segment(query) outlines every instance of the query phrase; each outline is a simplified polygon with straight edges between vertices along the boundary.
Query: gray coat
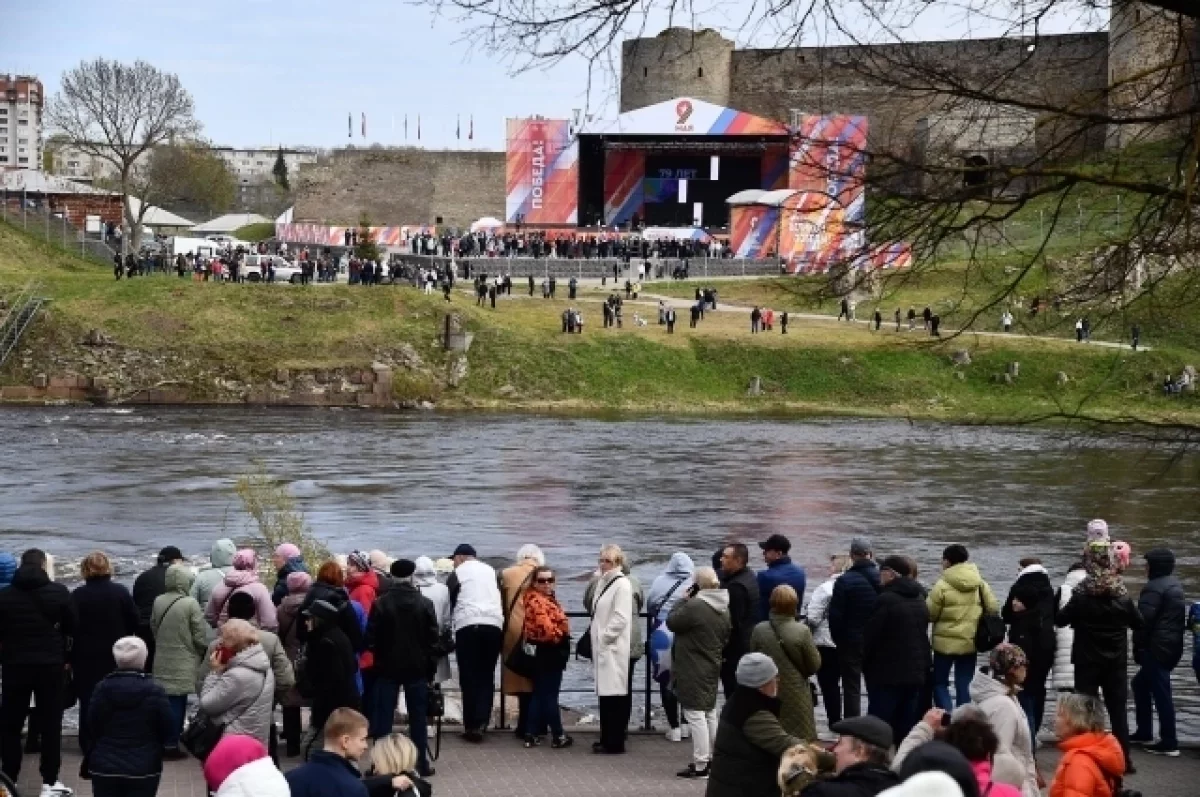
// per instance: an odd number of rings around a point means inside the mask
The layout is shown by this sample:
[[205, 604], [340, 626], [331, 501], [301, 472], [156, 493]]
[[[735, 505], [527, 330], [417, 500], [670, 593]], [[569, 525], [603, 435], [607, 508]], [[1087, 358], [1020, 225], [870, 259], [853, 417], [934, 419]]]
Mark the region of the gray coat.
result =
[[724, 589], [708, 589], [699, 591], [696, 596], [677, 603], [666, 619], [667, 628], [673, 632], [672, 669], [673, 688], [681, 706], [687, 710], [708, 711], [715, 709], [722, 659], [722, 652], [732, 632], [728, 592]]
[[[284, 646], [277, 635], [271, 632], [258, 629], [259, 641], [271, 664], [274, 679], [276, 699], [282, 702], [287, 694], [295, 684], [293, 664]], [[205, 655], [200, 664], [197, 679], [197, 694], [201, 694], [204, 683], [211, 671], [211, 656], [219, 644], [219, 640], [214, 640], [209, 646]]]
[[210, 671], [203, 684], [199, 705], [200, 709], [217, 722], [225, 724], [225, 735], [244, 735], [256, 738], [266, 747], [269, 743], [269, 735], [274, 697], [274, 677], [269, 659], [261, 644], [256, 643], [237, 653], [222, 672]]

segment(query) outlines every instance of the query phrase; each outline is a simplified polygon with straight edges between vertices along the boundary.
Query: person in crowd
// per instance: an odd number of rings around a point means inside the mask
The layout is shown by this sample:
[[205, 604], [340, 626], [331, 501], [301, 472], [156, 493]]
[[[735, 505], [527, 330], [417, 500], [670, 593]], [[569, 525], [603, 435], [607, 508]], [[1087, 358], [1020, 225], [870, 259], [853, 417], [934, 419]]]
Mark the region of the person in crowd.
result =
[[[301, 613], [301, 606], [312, 583], [312, 577], [305, 571], [294, 571], [287, 576], [288, 595], [278, 605], [279, 638], [294, 669], [301, 652], [299, 629], [305, 623]], [[299, 756], [302, 722], [301, 710], [305, 702], [295, 683], [280, 700], [283, 725], [283, 736], [286, 742], [286, 757]]]
[[837, 650], [829, 630], [828, 610], [835, 582], [846, 569], [849, 559], [842, 555], [830, 556], [829, 578], [815, 589], [803, 612], [805, 622], [812, 632], [821, 663], [816, 676], [829, 725], [837, 723], [842, 718], [842, 700]]
[[737, 687], [724, 705], [716, 732], [705, 797], [774, 797], [779, 794], [776, 775], [783, 753], [802, 742], [786, 732], [780, 722], [781, 702], [778, 697], [779, 682], [776, 664], [766, 654], [751, 652], [742, 657], [736, 669]]
[[881, 793], [887, 797], [979, 797], [978, 782], [970, 763], [961, 751], [941, 740], [934, 740], [913, 751], [898, 768], [893, 760], [893, 769], [898, 775], [902, 784]]
[[306, 565], [299, 547], [291, 543], [284, 543], [276, 547], [272, 557], [272, 563], [276, 570], [276, 581], [272, 593], [272, 600], [275, 605], [279, 605], [288, 596], [287, 579], [292, 572], [308, 572]]
[[311, 699], [310, 730], [318, 731], [334, 711], [340, 708], [358, 709], [362, 704], [356, 682], [357, 662], [354, 650], [342, 627], [340, 610], [325, 600], [313, 602], [302, 614], [307, 628], [307, 640], [305, 644], [306, 668], [298, 684], [303, 695]]
[[1055, 594], [1048, 574], [1038, 558], [1024, 558], [1019, 561], [1021, 569], [1009, 592], [1001, 613], [1005, 623], [1009, 626], [1008, 640], [1025, 652], [1029, 663], [1027, 676], [1018, 697], [1030, 722], [1031, 738], [1036, 746], [1038, 731], [1042, 724], [1047, 681], [1055, 659]]
[[166, 592], [156, 599], [151, 616], [150, 624], [158, 652], [153, 663], [153, 675], [167, 695], [172, 714], [172, 727], [165, 744], [164, 757], [168, 760], [178, 760], [188, 757], [179, 747], [179, 736], [182, 731], [186, 712], [188, 695], [195, 691], [195, 675], [206, 650], [208, 627], [198, 602], [189, 595], [194, 577], [190, 568], [181, 563], [168, 568], [165, 581]]
[[257, 608], [256, 620], [259, 627], [271, 631], [276, 631], [278, 627], [276, 607], [271, 598], [271, 593], [259, 579], [257, 568], [258, 564], [257, 555], [252, 549], [247, 548], [237, 551], [233, 560], [233, 571], [225, 576], [224, 580], [213, 589], [205, 610], [205, 618], [211, 626], [218, 629], [228, 618], [228, 600], [234, 594], [245, 592], [253, 597]]
[[954, 710], [949, 726], [942, 724], [947, 715], [941, 708], [931, 708], [900, 745], [892, 762], [892, 768], [899, 773], [908, 756], [933, 741], [939, 740], [957, 749], [964, 755], [972, 770], [980, 793], [988, 793], [990, 797], [1022, 797], [1018, 785], [1024, 782], [1024, 771], [1015, 765], [1010, 772], [995, 771], [993, 762], [999, 747], [999, 741], [986, 716], [980, 709], [972, 704], [967, 704]]
[[790, 585], [782, 584], [774, 589], [768, 600], [770, 611], [768, 620], [758, 624], [752, 634], [750, 647], [752, 651], [764, 653], [771, 657], [779, 671], [779, 696], [782, 705], [780, 720], [786, 732], [809, 743], [817, 739], [813, 700], [813, 694], [809, 680], [821, 667], [820, 657], [809, 628], [796, 620], [799, 603], [799, 595]]
[[522, 600], [524, 607], [522, 634], [523, 642], [533, 644], [536, 651], [532, 698], [527, 712], [524, 730], [524, 742], [526, 749], [538, 745], [542, 736], [550, 733], [552, 749], [560, 749], [572, 746], [573, 740], [563, 729], [559, 700], [563, 672], [570, 657], [571, 643], [569, 619], [555, 595], [556, 578], [553, 569], [539, 565], [533, 574], [532, 589], [526, 590]]
[[379, 600], [368, 622], [367, 648], [374, 653], [377, 672], [375, 690], [370, 707], [369, 733], [375, 740], [391, 734], [400, 689], [403, 688], [409, 719], [409, 734], [419, 749], [418, 771], [423, 777], [434, 773], [426, 757], [427, 743], [426, 721], [429, 683], [435, 669], [435, 650], [439, 637], [436, 613], [432, 602], [421, 594], [413, 582], [415, 562], [401, 558], [392, 564], [393, 586]]
[[[976, 631], [983, 614], [999, 614], [1000, 606], [990, 587], [981, 576], [975, 563], [969, 561], [969, 551], [959, 543], [944, 548], [942, 560], [943, 572], [927, 598], [929, 618], [933, 624], [934, 678], [934, 699], [937, 706], [946, 711], [970, 701], [969, 690], [977, 659], [975, 640]], [[952, 669], [954, 673], [955, 695], [952, 703], [949, 686]]]
[[324, 723], [322, 750], [314, 751], [309, 762], [285, 774], [291, 797], [370, 797], [367, 789], [355, 764], [367, 751], [370, 745], [367, 719], [357, 711], [343, 707], [331, 712]]
[[[321, 564], [314, 580], [301, 606], [301, 616], [317, 601], [324, 601], [334, 607], [338, 613], [337, 620], [338, 624], [350, 643], [353, 651], [357, 652], [363, 649], [363, 628], [345, 585], [345, 574], [341, 565], [336, 561], [331, 559]], [[301, 624], [299, 631], [299, 636], [302, 643], [306, 641], [308, 628], [307, 624]], [[355, 666], [355, 681], [359, 680]]]
[[1023, 774], [1020, 790], [1025, 797], [1039, 797], [1042, 779], [1034, 758], [1029, 722], [1016, 696], [1027, 673], [1027, 658], [1020, 648], [1010, 643], [1001, 643], [989, 654], [988, 673], [981, 668], [975, 675], [970, 686], [971, 701], [983, 712], [998, 738], [998, 747], [994, 757], [994, 766], [1012, 772], [1019, 769]]
[[81, 562], [81, 575], [86, 582], [71, 593], [72, 608], [78, 623], [70, 654], [72, 677], [79, 703], [79, 744], [82, 749], [88, 749], [90, 742], [89, 714], [92, 691], [117, 665], [113, 658], [114, 644], [120, 639], [137, 634], [138, 614], [128, 589], [123, 585], [112, 580], [113, 571], [111, 563], [105, 553], [97, 551], [90, 554]]
[[451, 667], [447, 649], [452, 647], [452, 610], [448, 588], [438, 580], [435, 564], [429, 557], [422, 556], [416, 559], [413, 581], [422, 595], [430, 600], [434, 608], [439, 631], [439, 644], [435, 651], [436, 665], [431, 683], [435, 686], [451, 679]]
[[291, 797], [288, 784], [284, 776], [270, 759], [267, 749], [256, 739], [243, 735], [226, 735], [216, 745], [203, 765], [203, 775], [209, 790], [216, 797]]
[[[500, 585], [505, 621], [501, 652], [501, 663], [505, 662], [516, 646], [522, 643], [524, 620], [524, 596], [533, 586], [534, 574], [538, 567], [545, 565], [545, 558], [538, 545], [526, 544], [518, 550], [515, 564], [503, 570], [500, 575]], [[527, 731], [528, 710], [533, 691], [532, 679], [520, 675], [503, 665], [501, 675], [502, 690], [505, 695], [516, 695], [518, 702], [518, 717], [515, 732], [522, 740], [533, 735]]]
[[1055, 730], [1062, 754], [1049, 789], [1049, 797], [1116, 797], [1125, 772], [1126, 758], [1119, 741], [1107, 729], [1107, 717], [1103, 703], [1096, 696], [1075, 693], [1059, 695], [1055, 720]]
[[236, 547], [234, 542], [227, 538], [217, 539], [210, 551], [210, 566], [201, 570], [197, 575], [191, 590], [191, 596], [203, 607], [207, 606], [214, 590], [233, 570], [233, 560], [236, 553]]
[[1112, 730], [1125, 752], [1127, 773], [1134, 771], [1129, 751], [1129, 734], [1127, 714], [1128, 681], [1127, 670], [1129, 629], [1138, 632], [1142, 626], [1141, 614], [1128, 595], [1127, 589], [1116, 568], [1111, 546], [1107, 541], [1107, 525], [1101, 519], [1089, 522], [1089, 541], [1084, 553], [1085, 577], [1072, 593], [1070, 601], [1057, 614], [1056, 625], [1071, 625], [1074, 630], [1071, 661], [1074, 665], [1075, 691], [1098, 696], [1102, 692], [1112, 725]]
[[184, 561], [181, 551], [176, 546], [166, 546], [159, 551], [155, 565], [137, 576], [132, 589], [132, 597], [139, 614], [139, 627], [138, 636], [146, 642], [149, 653], [147, 667], [152, 670], [155, 656], [155, 639], [150, 627], [151, 614], [156, 599], [166, 591], [166, 572], [170, 566]]
[[[1055, 655], [1053, 669], [1053, 684], [1057, 692], [1074, 692], [1074, 666], [1071, 661], [1074, 637], [1074, 629], [1070, 626], [1059, 626], [1056, 622]], [[1082, 581], [1087, 574], [1082, 561], [1072, 563], [1062, 584], [1055, 594], [1055, 617], [1069, 602], [1074, 590]]]
[[464, 739], [473, 743], [482, 742], [491, 717], [495, 688], [494, 675], [503, 640], [504, 616], [497, 576], [493, 568], [477, 559], [475, 550], [470, 544], [460, 544], [453, 553], [454, 571], [447, 581], [451, 602], [460, 684], [462, 690]]
[[[645, 652], [646, 643], [643, 623], [639, 620], [645, 604], [645, 591], [639, 579], [632, 571], [632, 563], [628, 554], [623, 552], [621, 569], [629, 584], [633, 602], [632, 613], [634, 620], [631, 631], [629, 649], [630, 662], [627, 670], [630, 700], [634, 692], [633, 681], [636, 663]], [[602, 574], [597, 570], [593, 575], [585, 589], [583, 604], [588, 613], [592, 611]]]
[[[369, 555], [364, 552], [356, 550], [346, 556], [345, 579], [345, 586], [356, 612], [364, 623], [368, 623], [378, 596], [383, 593], [380, 581], [370, 563]], [[373, 652], [365, 645], [358, 652], [358, 661], [365, 712], [371, 718], [372, 696], [376, 677]]]
[[803, 597], [806, 587], [806, 575], [803, 568], [793, 563], [789, 555], [791, 545], [787, 537], [780, 534], [773, 534], [766, 540], [758, 543], [767, 565], [766, 569], [758, 571], [757, 576], [759, 591], [759, 621], [766, 620], [770, 613], [769, 608], [771, 596], [775, 588], [784, 584], [791, 586], [799, 597]]
[[69, 662], [68, 654], [77, 628], [70, 594], [65, 586], [53, 582], [47, 572], [48, 556], [37, 548], [24, 551], [10, 586], [0, 590], [0, 680], [3, 684], [3, 700], [0, 706], [0, 769], [16, 783], [22, 763], [21, 732], [30, 709], [31, 697], [36, 701], [30, 724], [41, 733], [40, 772], [42, 779], [41, 797], [69, 797], [73, 792], [59, 780], [65, 668]]
[[269, 745], [275, 692], [275, 679], [271, 662], [259, 640], [259, 632], [246, 620], [228, 619], [219, 630], [218, 639], [209, 660], [210, 671], [204, 679], [199, 692], [199, 709], [224, 727], [224, 733], [252, 736], [265, 745]]
[[879, 569], [873, 560], [870, 542], [860, 537], [852, 539], [850, 546], [851, 565], [834, 584], [829, 603], [828, 616], [831, 637], [838, 650], [838, 654], [843, 700], [843, 717], [850, 718], [861, 715], [861, 692], [863, 661], [863, 632], [873, 611], [880, 587]]
[[830, 728], [839, 737], [832, 750], [835, 760], [834, 777], [823, 780], [816, 780], [802, 790], [803, 797], [872, 797], [898, 784], [900, 780], [890, 767], [893, 750], [893, 730], [887, 723], [877, 717], [869, 715], [846, 718]]
[[[1145, 553], [1148, 581], [1140, 593], [1138, 606], [1143, 622], [1142, 628], [1134, 634], [1134, 655], [1140, 668], [1131, 682], [1136, 710], [1136, 730], [1129, 740], [1146, 745], [1145, 752], [1172, 757], [1180, 756], [1176, 732], [1175, 713], [1170, 678], [1172, 672], [1182, 658], [1187, 609], [1181, 584], [1174, 575], [1175, 555], [1169, 548], [1157, 548]], [[1158, 713], [1160, 734], [1158, 743], [1152, 744], [1153, 716], [1156, 709]]]
[[729, 641], [725, 649], [721, 677], [724, 692], [727, 698], [737, 689], [736, 669], [741, 658], [749, 649], [751, 634], [760, 617], [759, 602], [759, 585], [754, 572], [748, 565], [748, 549], [739, 542], [722, 547], [719, 573], [722, 585], [729, 592], [729, 607], [732, 629]]
[[661, 702], [669, 726], [666, 736], [669, 741], [679, 742], [684, 738], [680, 723], [679, 704], [671, 685], [671, 652], [674, 636], [666, 624], [666, 620], [672, 610], [684, 597], [691, 587], [695, 566], [690, 556], [683, 552], [676, 552], [671, 555], [666, 568], [652, 583], [647, 598], [647, 610], [652, 619], [651, 624], [650, 664], [653, 669], [653, 675], [659, 686]]
[[880, 563], [881, 588], [874, 609], [867, 622], [863, 636], [863, 674], [868, 688], [868, 713], [884, 720], [893, 728], [895, 745], [904, 739], [918, 720], [920, 710], [919, 697], [932, 661], [928, 639], [929, 612], [907, 560], [899, 556], [890, 556]]
[[598, 562], [600, 575], [595, 597], [588, 608], [592, 618], [590, 630], [595, 688], [599, 703], [600, 723], [600, 740], [592, 745], [595, 753], [620, 754], [625, 752], [625, 740], [632, 707], [629, 680], [632, 627], [638, 622], [631, 583], [622, 571], [625, 556], [617, 545], [606, 545], [601, 550]]
[[432, 786], [417, 774], [418, 751], [414, 743], [402, 734], [392, 734], [374, 741], [367, 757], [369, 764], [364, 781], [370, 797], [432, 797]]
[[172, 732], [173, 719], [165, 691], [144, 669], [148, 653], [144, 641], [130, 634], [115, 641], [107, 655], [115, 662], [113, 671], [105, 675], [90, 694], [89, 719], [93, 733], [81, 745], [84, 755], [81, 767], [92, 781], [92, 792], [95, 797], [155, 797], [161, 778], [164, 746]]
[[716, 703], [722, 665], [722, 653], [732, 632], [728, 591], [722, 588], [714, 569], [707, 567], [695, 569], [692, 584], [667, 615], [666, 625], [673, 636], [671, 655], [672, 691], [677, 697], [690, 733], [693, 746], [693, 762], [677, 774], [684, 778], [708, 778], [717, 728]]
[[368, 553], [368, 557], [371, 568], [375, 574], [378, 582], [378, 592], [381, 594], [391, 587], [391, 581], [390, 568], [395, 559], [389, 556], [381, 550], [373, 549]]

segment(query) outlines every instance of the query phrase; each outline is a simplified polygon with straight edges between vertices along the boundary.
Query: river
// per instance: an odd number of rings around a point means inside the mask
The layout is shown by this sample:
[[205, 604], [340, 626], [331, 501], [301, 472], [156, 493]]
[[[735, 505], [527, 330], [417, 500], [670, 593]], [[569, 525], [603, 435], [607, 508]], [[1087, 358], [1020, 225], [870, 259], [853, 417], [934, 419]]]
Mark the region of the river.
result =
[[[498, 415], [397, 414], [349, 411], [220, 408], [88, 409], [56, 408], [0, 410], [0, 546], [15, 552], [35, 544], [68, 561], [99, 547], [114, 557], [125, 578], [147, 564], [161, 545], [177, 544], [189, 555], [202, 555], [217, 536], [244, 534], [247, 527], [231, 486], [258, 459], [270, 473], [288, 482], [312, 529], [336, 550], [381, 548], [396, 556], [447, 556], [459, 542], [470, 542], [489, 560], [503, 565], [523, 543], [538, 543], [560, 573], [562, 595], [575, 608], [601, 543], [617, 542], [629, 553], [646, 586], [675, 549], [704, 562], [724, 540], [744, 540], [760, 565], [754, 542], [778, 532], [791, 538], [794, 558], [808, 569], [810, 589], [823, 578], [829, 554], [845, 551], [851, 535], [869, 536], [879, 556], [903, 552], [919, 561], [922, 581], [934, 583], [944, 545], [961, 541], [1001, 596], [1014, 578], [1020, 557], [1039, 555], [1057, 583], [1081, 551], [1087, 519], [1101, 517], [1135, 550], [1130, 589], [1140, 589], [1144, 551], [1165, 544], [1174, 549], [1189, 598], [1200, 594], [1200, 538], [1197, 521], [1200, 456], [1132, 446], [1113, 439], [1076, 439], [1055, 431], [858, 420], [603, 419]], [[1200, 733], [1200, 706], [1189, 667], [1177, 671], [1194, 728]]]

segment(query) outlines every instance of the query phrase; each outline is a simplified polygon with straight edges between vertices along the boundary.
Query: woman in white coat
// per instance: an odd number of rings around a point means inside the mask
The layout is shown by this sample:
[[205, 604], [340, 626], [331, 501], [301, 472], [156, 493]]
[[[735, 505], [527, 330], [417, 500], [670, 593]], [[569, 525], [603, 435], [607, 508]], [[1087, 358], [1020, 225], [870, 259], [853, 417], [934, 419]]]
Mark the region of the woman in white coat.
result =
[[590, 628], [596, 691], [598, 697], [600, 718], [600, 740], [593, 745], [594, 753], [617, 754], [625, 753], [625, 739], [632, 708], [629, 686], [630, 650], [633, 625], [637, 620], [633, 612], [633, 596], [630, 581], [621, 571], [625, 556], [617, 545], [607, 545], [602, 548], [599, 559], [600, 579], [596, 586], [596, 598], [592, 610], [592, 620]]
[[993, 777], [999, 782], [1007, 783], [1020, 789], [1023, 797], [1040, 797], [1043, 781], [1034, 758], [1030, 728], [1027, 717], [1016, 696], [1025, 678], [1028, 664], [1024, 652], [1017, 646], [1007, 643], [1001, 643], [989, 653], [989, 673], [981, 669], [976, 672], [970, 687], [971, 700], [984, 714], [996, 734], [999, 744], [993, 759]]
[[262, 743], [251, 737], [240, 735], [228, 735], [220, 740], [204, 763], [203, 772], [209, 792], [219, 797], [289, 797], [290, 789], [283, 775], [275, 766]]
[[[1070, 625], [1056, 628], [1056, 645], [1053, 669], [1053, 682], [1055, 690], [1059, 692], [1074, 692], [1074, 668], [1071, 657], [1074, 635], [1074, 630]], [[1063, 609], [1071, 599], [1074, 590], [1083, 580], [1087, 573], [1081, 561], [1072, 566], [1057, 594], [1057, 610]]]
[[[430, 600], [434, 607], [440, 640], [446, 638], [451, 628], [452, 607], [448, 587], [444, 584], [439, 582], [434, 562], [428, 557], [422, 556], [415, 560], [414, 582], [423, 596]], [[451, 667], [448, 655], [439, 655], [432, 683], [439, 684], [451, 678]]]

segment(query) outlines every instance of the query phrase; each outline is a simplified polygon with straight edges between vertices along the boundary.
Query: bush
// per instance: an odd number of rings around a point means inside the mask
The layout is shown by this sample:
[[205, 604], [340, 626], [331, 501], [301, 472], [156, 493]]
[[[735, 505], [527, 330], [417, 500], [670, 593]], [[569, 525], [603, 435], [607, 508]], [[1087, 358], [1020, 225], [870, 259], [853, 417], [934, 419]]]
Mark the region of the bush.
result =
[[269, 559], [277, 546], [284, 543], [292, 543], [299, 547], [310, 571], [314, 572], [321, 563], [333, 557], [330, 552], [307, 525], [303, 513], [295, 508], [295, 503], [286, 486], [268, 474], [263, 463], [256, 461], [254, 471], [241, 475], [236, 482], [235, 490], [247, 515], [252, 519], [255, 532], [250, 535], [251, 546], [264, 552], [262, 558], [270, 572], [267, 576], [272, 580], [275, 574]]

